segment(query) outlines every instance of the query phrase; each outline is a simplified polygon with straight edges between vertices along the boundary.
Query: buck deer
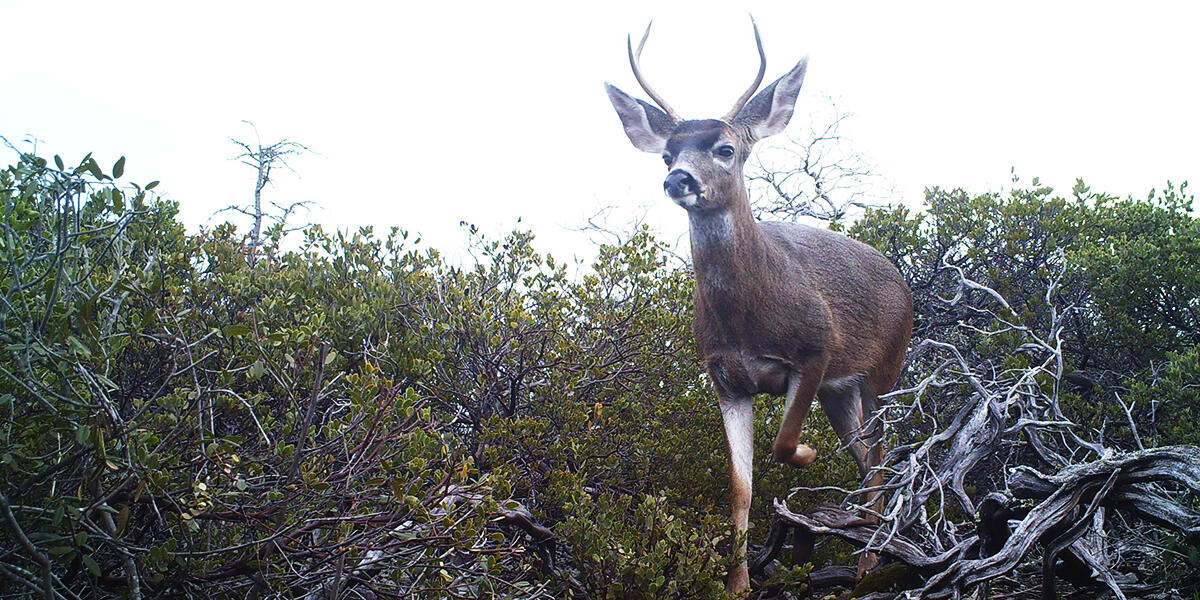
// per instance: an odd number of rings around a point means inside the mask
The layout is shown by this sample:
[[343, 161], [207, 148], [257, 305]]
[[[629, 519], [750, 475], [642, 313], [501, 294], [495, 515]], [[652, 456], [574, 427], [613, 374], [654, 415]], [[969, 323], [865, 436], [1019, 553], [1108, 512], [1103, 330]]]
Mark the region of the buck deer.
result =
[[[730, 500], [739, 561], [727, 576], [726, 590], [739, 593], [749, 587], [746, 538], [752, 489], [753, 427], [752, 396], [762, 393], [786, 397], [783, 418], [772, 448], [775, 459], [801, 467], [815, 460], [816, 451], [798, 439], [815, 396], [865, 478], [881, 460], [878, 427], [864, 432], [864, 425], [876, 409], [877, 397], [891, 390], [900, 369], [912, 328], [912, 294], [894, 265], [875, 249], [831, 231], [789, 223], [754, 221], [743, 179], [743, 167], [755, 142], [783, 131], [790, 120], [807, 67], [807, 56], [784, 75], [755, 95], [765, 72], [765, 57], [756, 24], [753, 28], [761, 64], [754, 82], [721, 119], [683, 120], [645, 81], [638, 64], [650, 28], [643, 36], [635, 53], [628, 39], [629, 60], [636, 80], [657, 106], [634, 98], [606, 82], [607, 92], [634, 147], [661, 155], [669, 170], [663, 185], [667, 196], [688, 212], [692, 258], [696, 277], [694, 331], [698, 348], [718, 397], [730, 465]], [[874, 561], [865, 553], [859, 574]], [[883, 480], [877, 472], [870, 483], [877, 485]]]

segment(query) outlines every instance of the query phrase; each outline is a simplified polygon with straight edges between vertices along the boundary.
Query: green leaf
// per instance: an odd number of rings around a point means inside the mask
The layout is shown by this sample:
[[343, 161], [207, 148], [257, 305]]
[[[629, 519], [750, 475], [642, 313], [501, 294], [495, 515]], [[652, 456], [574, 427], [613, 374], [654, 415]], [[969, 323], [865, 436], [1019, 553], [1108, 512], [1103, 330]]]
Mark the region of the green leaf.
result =
[[68, 336], [68, 343], [75, 352], [85, 358], [90, 358], [91, 354], [89, 349], [78, 339], [74, 336]]
[[83, 555], [82, 560], [90, 573], [95, 577], [101, 577], [101, 572], [98, 564], [90, 555]]
[[112, 174], [114, 179], [119, 178], [124, 174], [125, 163], [126, 159], [122, 155], [114, 165], [112, 169]]
[[54, 161], [56, 166], [60, 171], [65, 169], [64, 163], [62, 159], [59, 155], [54, 155]]
[[338, 353], [335, 349], [327, 354], [323, 363], [327, 366], [333, 363], [338, 357]]
[[106, 178], [95, 160], [89, 157], [83, 166], [84, 170], [88, 172], [95, 178], [99, 180], [107, 179]]
[[239, 337], [250, 333], [251, 329], [247, 326], [243, 324], [234, 324], [225, 326], [221, 331], [225, 337]]
[[91, 429], [89, 425], [82, 425], [76, 430], [75, 439], [78, 445], [82, 446], [86, 446], [87, 442], [90, 437]]
[[146, 185], [144, 189], [148, 191], [153, 189], [159, 185], [160, 181], [156, 180], [155, 180]]
[[106, 387], [108, 391], [112, 391], [118, 389], [118, 385], [110, 379], [98, 373], [94, 373], [93, 376], [102, 384]]

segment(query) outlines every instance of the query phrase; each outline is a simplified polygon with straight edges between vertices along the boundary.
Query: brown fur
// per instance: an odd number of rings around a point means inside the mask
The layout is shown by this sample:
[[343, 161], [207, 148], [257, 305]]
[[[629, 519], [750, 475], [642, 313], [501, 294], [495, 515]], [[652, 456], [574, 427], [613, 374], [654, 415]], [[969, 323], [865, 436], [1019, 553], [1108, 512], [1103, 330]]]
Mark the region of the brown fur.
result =
[[[742, 171], [755, 141], [782, 131], [789, 120], [808, 62], [803, 60], [739, 109], [731, 122], [708, 120], [676, 122], [671, 116], [608, 85], [608, 94], [633, 145], [647, 152], [661, 152], [669, 170], [663, 189], [689, 214], [692, 256], [697, 282], [694, 301], [696, 342], [720, 400], [730, 462], [730, 500], [736, 534], [746, 533], [752, 489], [752, 396], [761, 393], [786, 396], [784, 415], [771, 452], [778, 460], [798, 466], [810, 464], [817, 454], [798, 440], [814, 399], [819, 397], [823, 411], [865, 477], [881, 458], [878, 427], [863, 431], [881, 396], [895, 384], [912, 328], [912, 294], [894, 265], [871, 247], [826, 230], [786, 223], [756, 223], [750, 210]], [[738, 594], [749, 587], [745, 542], [735, 549], [740, 559], [728, 575], [727, 590]], [[874, 565], [873, 555], [863, 555], [859, 571]], [[877, 486], [881, 480], [877, 472], [870, 483]]]
[[[777, 460], [801, 466], [811, 463], [816, 453], [798, 442], [813, 399], [819, 394], [823, 410], [864, 475], [882, 459], [876, 435], [863, 435], [862, 427], [878, 407], [876, 397], [893, 389], [912, 329], [912, 296], [904, 280], [890, 260], [869, 246], [828, 230], [787, 223], [758, 223], [753, 220], [744, 188], [741, 159], [733, 170], [724, 171], [694, 159], [688, 165], [709, 190], [700, 210], [691, 210], [692, 254], [697, 281], [695, 295], [695, 334], [699, 349], [721, 401], [738, 401], [756, 394], [791, 395], [772, 452]], [[730, 493], [737, 523], [747, 518], [739, 513], [748, 510], [751, 490], [731, 477]], [[824, 381], [863, 375], [862, 389], [821, 388]], [[744, 563], [730, 574], [729, 589], [741, 590], [749, 583]], [[874, 566], [874, 556], [864, 554], [859, 570]], [[697, 230], [725, 233], [697, 235]], [[871, 484], [882, 483], [876, 475]]]

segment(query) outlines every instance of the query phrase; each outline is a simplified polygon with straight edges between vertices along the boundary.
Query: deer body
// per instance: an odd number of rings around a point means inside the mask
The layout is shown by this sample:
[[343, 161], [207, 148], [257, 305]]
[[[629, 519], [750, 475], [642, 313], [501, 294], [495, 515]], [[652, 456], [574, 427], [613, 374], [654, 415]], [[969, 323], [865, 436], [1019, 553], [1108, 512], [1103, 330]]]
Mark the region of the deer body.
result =
[[[785, 395], [788, 373], [815, 363], [824, 363], [822, 379], [867, 378], [876, 394], [889, 392], [909, 338], [903, 324], [910, 309], [907, 302], [888, 302], [888, 298], [904, 297], [908, 290], [892, 264], [872, 248], [826, 230], [790, 224], [750, 222], [732, 236], [747, 238], [718, 245], [710, 241], [697, 242], [693, 234], [692, 251], [696, 270], [695, 333], [700, 353], [720, 390], [730, 393]], [[892, 332], [892, 336], [863, 338], [858, 332]], [[748, 260], [739, 266], [727, 263], [734, 255]], [[847, 281], [847, 274], [854, 274], [855, 281]]]
[[[753, 395], [763, 393], [786, 397], [783, 417], [772, 451], [776, 459], [801, 467], [815, 460], [815, 451], [799, 442], [803, 424], [815, 397], [865, 477], [881, 458], [877, 432], [863, 427], [877, 407], [877, 396], [889, 391], [896, 380], [912, 328], [912, 295], [893, 263], [872, 248], [837, 233], [796, 224], [755, 222], [750, 209], [742, 171], [754, 142], [785, 129], [806, 70], [806, 60], [754, 96], [766, 67], [760, 41], [758, 47], [762, 64], [755, 82], [722, 120], [681, 120], [642, 79], [637, 60], [646, 39], [644, 35], [636, 56], [629, 46], [630, 62], [637, 80], [661, 109], [630, 96], [610, 85], [606, 88], [630, 139], [641, 150], [661, 153], [670, 171], [663, 185], [667, 195], [688, 212], [692, 259], [696, 275], [695, 332], [698, 348], [717, 393], [730, 463], [730, 499], [735, 533], [747, 532], [752, 488], [753, 430]], [[736, 593], [749, 587], [744, 536], [738, 564], [728, 573], [727, 588]]]

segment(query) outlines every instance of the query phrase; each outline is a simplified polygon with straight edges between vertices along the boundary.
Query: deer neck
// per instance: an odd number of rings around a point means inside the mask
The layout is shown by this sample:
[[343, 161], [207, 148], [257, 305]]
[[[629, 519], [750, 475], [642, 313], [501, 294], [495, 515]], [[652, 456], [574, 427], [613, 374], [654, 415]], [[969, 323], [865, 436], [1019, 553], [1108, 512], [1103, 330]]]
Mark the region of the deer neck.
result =
[[753, 217], [743, 188], [738, 196], [723, 204], [724, 208], [708, 211], [689, 212], [689, 223], [692, 257], [697, 279], [698, 292], [704, 294], [728, 293], [753, 281], [757, 271], [764, 263], [767, 251], [760, 231]]

